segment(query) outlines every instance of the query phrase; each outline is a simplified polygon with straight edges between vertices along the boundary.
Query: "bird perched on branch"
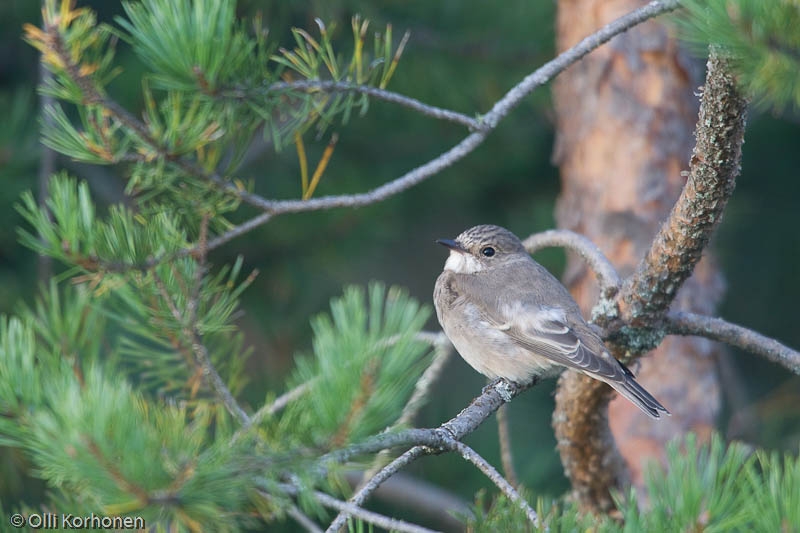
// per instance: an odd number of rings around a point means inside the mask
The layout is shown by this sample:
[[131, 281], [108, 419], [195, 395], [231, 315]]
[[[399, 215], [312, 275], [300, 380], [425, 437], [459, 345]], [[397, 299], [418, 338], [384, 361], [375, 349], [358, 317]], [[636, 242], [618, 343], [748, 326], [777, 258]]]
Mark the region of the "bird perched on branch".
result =
[[527, 383], [534, 378], [554, 375], [564, 367], [573, 369], [606, 383], [654, 419], [669, 413], [653, 396], [637, 383], [632, 372], [611, 355], [598, 335], [584, 320], [577, 304], [562, 284], [543, 267], [532, 259], [519, 239], [507, 229], [493, 225], [481, 225], [466, 230], [454, 240], [443, 239], [436, 242], [449, 248], [450, 254], [435, 285], [434, 302], [439, 321], [445, 333], [464, 360], [476, 370], [491, 379], [504, 378], [519, 384]]

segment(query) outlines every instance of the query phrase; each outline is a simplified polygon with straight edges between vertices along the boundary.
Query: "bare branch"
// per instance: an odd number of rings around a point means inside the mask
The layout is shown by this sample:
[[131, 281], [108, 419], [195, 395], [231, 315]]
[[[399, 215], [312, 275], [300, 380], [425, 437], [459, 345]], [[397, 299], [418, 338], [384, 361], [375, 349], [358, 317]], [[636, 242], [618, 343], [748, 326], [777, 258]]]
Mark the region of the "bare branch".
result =
[[455, 441], [453, 445], [455, 449], [466, 460], [472, 463], [480, 470], [513, 502], [520, 506], [526, 514], [529, 520], [535, 527], [539, 527], [539, 519], [536, 513], [527, 502], [505, 478], [481, 456], [471, 448], [465, 444], [459, 441]]
[[284, 408], [290, 403], [305, 394], [312, 385], [315, 379], [311, 379], [290, 390], [278, 397], [273, 402], [264, 405], [245, 423], [236, 432], [231, 439], [230, 445], [232, 446], [248, 433], [250, 429], [259, 425], [264, 419], [277, 413]]
[[[56, 169], [56, 151], [46, 145], [40, 145], [41, 153], [37, 179], [38, 183], [38, 204], [48, 220], [52, 219], [47, 203], [49, 196], [49, 182]], [[49, 107], [53, 107], [54, 99], [52, 95], [45, 93], [39, 93], [39, 114], [41, 118], [42, 129], [52, 128], [54, 123], [53, 115], [44, 111]], [[40, 283], [45, 283], [52, 276], [52, 257], [41, 253], [37, 259], [37, 276]], [[46, 68], [44, 60], [40, 58], [39, 66], [40, 84], [44, 86], [52, 82], [53, 76], [52, 72]], [[42, 9], [45, 5], [43, 0]]]
[[202, 342], [201, 336], [196, 329], [195, 324], [185, 324], [183, 316], [167, 289], [163, 281], [153, 269], [152, 276], [160, 294], [164, 300], [178, 324], [183, 324], [183, 334], [186, 340], [190, 345], [196, 361], [203, 373], [203, 377], [215, 392], [232, 416], [245, 425], [249, 424], [250, 418], [247, 414], [238, 404], [225, 383], [215, 369], [211, 361], [206, 347]]
[[[452, 345], [443, 333], [439, 332], [434, 334], [433, 342], [435, 349], [433, 360], [425, 371], [416, 382], [414, 391], [405, 406], [395, 425], [400, 426], [410, 424], [425, 401], [428, 395], [450, 357], [453, 351]], [[432, 335], [427, 332], [421, 332], [416, 336], [419, 338], [424, 335]]]
[[[190, 158], [170, 153], [159, 141], [152, 136], [147, 126], [118, 104], [99, 91], [90, 75], [83, 73], [67, 53], [56, 26], [45, 27], [46, 31], [54, 36], [54, 50], [64, 65], [64, 69], [84, 94], [86, 104], [102, 106], [118, 121], [129, 129], [167, 161], [190, 175], [203, 179], [236, 197], [273, 215], [346, 207], [360, 207], [381, 201], [412, 187], [452, 165], [476, 149], [505, 116], [535, 89], [549, 82], [558, 74], [615, 36], [626, 31], [632, 27], [658, 15], [675, 9], [679, 5], [677, 0], [652, 1], [645, 6], [619, 18], [564, 52], [529, 75], [504, 95], [480, 121], [480, 127], [446, 152], [396, 179], [365, 193], [350, 195], [332, 196], [306, 200], [272, 201], [241, 189], [217, 173], [209, 173]], [[254, 219], [245, 231], [265, 222], [270, 217]], [[436, 113], [452, 117], [459, 114], [439, 109]], [[139, 157], [136, 153], [130, 155], [135, 159]], [[384, 97], [389, 98], [388, 94], [380, 93]]]
[[[396, 422], [387, 431], [410, 424], [425, 401], [431, 389], [441, 373], [452, 352], [452, 345], [443, 332], [434, 333], [430, 332], [421, 332], [416, 335], [417, 339], [433, 344], [435, 348], [435, 354], [432, 362], [416, 382], [414, 391], [402, 411]], [[376, 456], [370, 468], [363, 473], [362, 484], [378, 472], [389, 460], [389, 449], [384, 449]]]
[[578, 61], [590, 52], [620, 34], [643, 22], [662, 14], [676, 9], [679, 5], [679, 0], [657, 0], [618, 18], [582, 40], [574, 46], [566, 50], [525, 78], [494, 105], [492, 109], [483, 119], [492, 129], [525, 97], [536, 88], [549, 82], [567, 68]]
[[741, 150], [744, 136], [747, 101], [738, 90], [736, 80], [730, 69], [729, 60], [719, 51], [711, 47], [707, 66], [707, 74], [695, 133], [696, 143], [691, 160], [687, 182], [669, 217], [662, 226], [644, 259], [632, 277], [627, 280], [619, 299], [620, 310], [625, 322], [636, 326], [651, 325], [666, 312], [681, 285], [691, 274], [718, 223], [735, 186], [735, 179], [740, 170]]
[[266, 414], [273, 415], [280, 411], [290, 403], [305, 394], [312, 385], [315, 379], [311, 379], [286, 392], [277, 398], [270, 404], [265, 406], [260, 409], [253, 418], [253, 423], [258, 423], [265, 415], [258, 416], [262, 411]]
[[244, 410], [239, 405], [223, 380], [214, 367], [211, 361], [206, 347], [203, 343], [198, 332], [194, 328], [192, 339], [192, 349], [198, 362], [202, 369], [204, 376], [223, 403], [231, 415], [238, 420], [241, 424], [246, 425], [250, 424], [250, 418]]
[[699, 336], [726, 343], [744, 350], [761, 356], [772, 362], [783, 366], [796, 374], [800, 374], [800, 352], [794, 350], [771, 338], [749, 329], [726, 321], [722, 319], [685, 312], [671, 312], [666, 317], [665, 326], [668, 333], [680, 335], [690, 335]]
[[505, 116], [535, 89], [547, 83], [564, 70], [615, 36], [626, 31], [632, 27], [658, 15], [676, 9], [679, 5], [677, 0], [656, 1], [619, 18], [564, 52], [529, 75], [504, 95], [481, 120], [486, 126], [468, 136], [448, 151], [402, 176], [371, 191], [359, 194], [323, 197], [305, 201], [295, 200], [267, 202], [255, 205], [275, 214], [310, 211], [343, 207], [359, 207], [382, 201], [415, 185], [457, 162], [478, 147]]
[[500, 380], [482, 389], [482, 393], [477, 397], [455, 417], [436, 428], [417, 429], [413, 428], [391, 433], [382, 433], [342, 449], [332, 451], [321, 457], [319, 461], [322, 466], [329, 462], [344, 463], [355, 457], [378, 452], [384, 449], [406, 446], [421, 445], [436, 449], [447, 449], [447, 440], [452, 439], [459, 440], [476, 429], [504, 403], [511, 400], [525, 390], [534, 386], [539, 381], [533, 381], [527, 384], [521, 385]]
[[[406, 107], [426, 116], [441, 120], [448, 121], [465, 126], [471, 130], [478, 130], [482, 128], [481, 122], [464, 114], [450, 110], [440, 108], [423, 103], [413, 98], [379, 88], [345, 82], [306, 80], [290, 82], [277, 82], [263, 89], [259, 87], [258, 92], [266, 92], [296, 90], [307, 92], [321, 91], [332, 92], [350, 92], [362, 94], [381, 100], [397, 104]], [[246, 97], [248, 91], [237, 91], [230, 93], [237, 97]]]
[[[463, 524], [454, 517], [459, 516], [472, 516], [472, 511], [468, 502], [460, 497], [434, 484], [402, 472], [398, 472], [383, 483], [371, 496], [375, 499], [379, 499], [394, 506], [405, 508], [413, 512], [414, 516], [425, 517], [431, 522], [438, 522], [441, 529], [452, 530], [463, 528]], [[354, 487], [361, 484], [363, 477], [363, 472], [347, 470], [344, 474], [348, 482]]]
[[[391, 462], [383, 468], [366, 483], [348, 500], [355, 505], [362, 505], [375, 490], [387, 479], [404, 467], [412, 462], [419, 457], [425, 454], [426, 447], [422, 446], [415, 446]], [[345, 511], [341, 511], [327, 529], [325, 533], [337, 533], [345, 524], [349, 514]]]
[[[455, 417], [435, 429], [411, 429], [391, 434], [382, 434], [342, 450], [337, 450], [328, 454], [322, 458], [321, 463], [329, 461], [343, 462], [360, 455], [377, 452], [388, 448], [412, 444], [417, 444], [383, 468], [365, 484], [349, 501], [361, 506], [370, 495], [387, 479], [420, 456], [445, 450], [455, 450], [454, 443], [473, 431], [504, 403], [509, 401], [523, 391], [535, 385], [538, 379], [524, 385], [520, 385], [503, 380], [499, 380], [484, 388], [481, 395], [477, 397]], [[338, 531], [346, 522], [346, 514], [340, 512], [327, 531]]]
[[395, 531], [407, 533], [434, 533], [433, 530], [423, 527], [401, 520], [388, 517], [365, 509], [352, 503], [342, 501], [332, 497], [322, 492], [315, 491], [314, 496], [322, 505], [346, 513], [351, 516], [385, 529], [388, 531]]
[[549, 247], [563, 247], [579, 255], [587, 264], [595, 274], [598, 280], [602, 293], [606, 297], [612, 297], [620, 287], [621, 281], [615, 268], [593, 241], [584, 236], [569, 230], [559, 229], [554, 229], [531, 235], [522, 242], [529, 253], [534, 253], [541, 249]]
[[[215, 249], [223, 245], [237, 237], [246, 233], [264, 224], [270, 220], [273, 215], [267, 212], [268, 213], [263, 213], [247, 221], [208, 241], [207, 248], [209, 250]], [[186, 256], [195, 251], [195, 249], [193, 248], [186, 251]]]
[[502, 405], [497, 411], [496, 415], [498, 430], [498, 437], [500, 452], [501, 462], [505, 476], [513, 487], [519, 487], [519, 481], [514, 466], [513, 455], [511, 445], [510, 428], [508, 414], [509, 405]]
[[317, 525], [313, 520], [304, 513], [295, 505], [291, 505], [286, 510], [287, 514], [291, 517], [301, 526], [310, 533], [323, 533], [322, 528]]

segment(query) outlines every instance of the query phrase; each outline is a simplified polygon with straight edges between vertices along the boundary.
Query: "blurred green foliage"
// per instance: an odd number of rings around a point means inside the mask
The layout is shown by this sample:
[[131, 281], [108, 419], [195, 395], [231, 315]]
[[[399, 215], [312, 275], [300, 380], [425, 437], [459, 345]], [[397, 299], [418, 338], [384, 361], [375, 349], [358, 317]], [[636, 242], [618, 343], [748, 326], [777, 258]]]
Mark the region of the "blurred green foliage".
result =
[[800, 58], [797, 53], [800, 48], [800, 31], [796, 30], [800, 22], [800, 7], [796, 2], [789, 0], [766, 2], [762, 0], [685, 0], [682, 4], [685, 8], [677, 16], [685, 38], [703, 50], [710, 44], [723, 46], [730, 51], [739, 74], [739, 83], [752, 98], [754, 103], [763, 107], [780, 110], [790, 107], [796, 110], [800, 108]]
[[[522, 236], [554, 226], [553, 207], [558, 188], [557, 171], [550, 163], [554, 130], [547, 91], [539, 90], [509, 116], [476, 153], [423, 184], [385, 202], [355, 211], [344, 209], [280, 217], [212, 253], [211, 263], [232, 263], [239, 252], [245, 251], [245, 272], [258, 268], [260, 274], [241, 298], [246, 314], [237, 319], [254, 351], [245, 371], [250, 381], [242, 397], [257, 406], [269, 391], [278, 389], [295, 366], [292, 353], [310, 349], [312, 333], [308, 317], [317, 314], [344, 285], [377, 279], [407, 288], [416, 299], [427, 303], [445, 256], [433, 239], [452, 236], [477, 223], [500, 223]], [[290, 27], [314, 28], [314, 18], [337, 22], [339, 34], [349, 31], [348, 20], [357, 12], [380, 28], [391, 22], [398, 38], [407, 29], [412, 35], [390, 89], [428, 103], [474, 114], [484, 112], [510, 87], [553, 55], [554, 3], [511, 0], [501, 7], [481, 1], [316, 0], [285, 2], [241, 0], [235, 13], [242, 18], [260, 13], [271, 37], [287, 48], [293, 47]], [[749, 122], [741, 178], [715, 243], [729, 285], [721, 316], [776, 337], [791, 346], [800, 346], [800, 330], [795, 326], [800, 289], [795, 258], [800, 247], [800, 181], [796, 177], [800, 162], [800, 120], [791, 113], [776, 117], [756, 112]], [[24, 302], [33, 305], [38, 284], [36, 255], [19, 244], [16, 226], [28, 227], [21, 214], [13, 209], [23, 190], [38, 190], [37, 175], [42, 149], [38, 142], [38, 55], [21, 40], [23, 22], [38, 23], [39, 5], [31, 0], [13, 0], [0, 3], [0, 112], [5, 119], [0, 138], [0, 312], [11, 312]], [[340, 140], [316, 195], [363, 191], [388, 181], [449, 148], [465, 135], [461, 127], [435, 121], [389, 103], [372, 101], [367, 116], [306, 141], [310, 161], [318, 161], [333, 131]], [[725, 382], [730, 408], [725, 418], [729, 434], [761, 445], [795, 450], [800, 431], [797, 412], [798, 380], [748, 354], [737, 354], [730, 365], [741, 377]], [[509, 407], [519, 474], [534, 495], [558, 496], [566, 488], [550, 428], [553, 381], [524, 394]], [[274, 151], [267, 140], [255, 143], [242, 157], [241, 176], [254, 181], [256, 191], [268, 197], [284, 198], [300, 196], [299, 165], [294, 150]], [[455, 357], [442, 379], [441, 391], [423, 411], [418, 424], [430, 427], [454, 415], [480, 388], [484, 380]], [[412, 470], [468, 498], [489, 482], [454, 455], [414, 465]], [[58, 165], [90, 183], [93, 196], [102, 206], [121, 201], [129, 168], [122, 166], [89, 167], [59, 156]], [[123, 69], [109, 85], [109, 93], [139, 117], [146, 111], [141, 82], [143, 66], [125, 42], [118, 43], [117, 58]], [[0, 500], [23, 498], [37, 487], [20, 487], [13, 474], [22, 458], [0, 453]], [[495, 465], [500, 463], [494, 424], [486, 424], [466, 440]], [[125, 14], [120, 3], [95, 0], [78, 4], [90, 6], [105, 23]], [[563, 265], [562, 253], [550, 250], [536, 257], [557, 273]]]
[[[646, 474], [648, 501], [643, 506], [632, 489], [628, 495], [616, 494], [620, 517], [583, 515], [573, 503], [555, 502], [539, 497], [537, 508], [541, 523], [537, 531], [562, 532], [591, 531], [601, 533], [628, 533], [664, 531], [693, 531], [716, 532], [743, 531], [757, 532], [796, 531], [800, 528], [800, 461], [796, 455], [752, 451], [749, 447], [739, 442], [728, 445], [715, 433], [708, 444], [700, 445], [695, 434], [689, 434], [670, 443], [667, 448], [667, 462], [665, 466], [650, 464]], [[515, 530], [524, 517], [520, 509], [504, 497], [497, 498], [488, 505], [484, 495], [479, 495], [471, 528], [477, 533]]]

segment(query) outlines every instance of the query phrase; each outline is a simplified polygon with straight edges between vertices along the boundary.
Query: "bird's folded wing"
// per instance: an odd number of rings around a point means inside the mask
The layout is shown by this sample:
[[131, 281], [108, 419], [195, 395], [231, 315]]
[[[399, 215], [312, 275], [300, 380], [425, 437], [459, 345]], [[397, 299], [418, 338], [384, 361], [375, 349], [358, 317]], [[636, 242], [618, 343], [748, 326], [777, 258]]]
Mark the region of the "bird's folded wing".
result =
[[[625, 379], [625, 372], [621, 365], [609, 354], [605, 350], [600, 339], [595, 337], [589, 328], [579, 334], [570, 324], [563, 309], [517, 303], [513, 305], [501, 307], [497, 314], [503, 316], [493, 316], [484, 312], [488, 324], [504, 332], [517, 344], [538, 355], [546, 357], [561, 365], [583, 371], [616, 381]], [[588, 347], [587, 343], [597, 348], [593, 350]]]

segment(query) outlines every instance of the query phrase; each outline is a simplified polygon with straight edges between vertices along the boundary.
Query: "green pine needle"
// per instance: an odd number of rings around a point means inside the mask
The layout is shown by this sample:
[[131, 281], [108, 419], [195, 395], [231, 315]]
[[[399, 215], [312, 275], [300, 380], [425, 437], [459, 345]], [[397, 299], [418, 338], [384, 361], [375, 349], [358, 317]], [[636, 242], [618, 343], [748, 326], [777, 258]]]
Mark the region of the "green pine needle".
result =
[[357, 287], [347, 287], [343, 296], [332, 301], [330, 315], [320, 315], [311, 322], [314, 333], [314, 356], [298, 357], [296, 370], [289, 382], [289, 388], [311, 382], [309, 391], [286, 409], [273, 429], [272, 441], [284, 447], [299, 439], [301, 444], [334, 448], [367, 437], [392, 425], [398, 417], [414, 385], [429, 361], [430, 346], [415, 339], [430, 314], [429, 308], [418, 303], [397, 287], [387, 290], [382, 284], [372, 283], [367, 292]]

